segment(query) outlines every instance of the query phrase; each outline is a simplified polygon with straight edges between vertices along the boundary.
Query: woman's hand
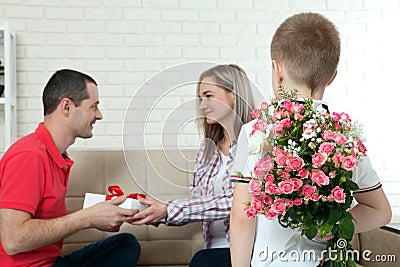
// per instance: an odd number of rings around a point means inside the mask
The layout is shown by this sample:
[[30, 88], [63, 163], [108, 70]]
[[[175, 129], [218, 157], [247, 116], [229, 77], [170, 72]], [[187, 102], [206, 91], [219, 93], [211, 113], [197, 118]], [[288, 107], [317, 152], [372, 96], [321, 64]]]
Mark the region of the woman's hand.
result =
[[141, 198], [139, 197], [138, 199], [141, 203], [149, 206], [149, 207], [141, 212], [137, 213], [133, 218], [132, 222], [131, 223], [132, 225], [136, 225], [151, 224], [156, 223], [166, 218], [167, 216], [167, 206], [165, 203], [152, 199], [147, 199]]

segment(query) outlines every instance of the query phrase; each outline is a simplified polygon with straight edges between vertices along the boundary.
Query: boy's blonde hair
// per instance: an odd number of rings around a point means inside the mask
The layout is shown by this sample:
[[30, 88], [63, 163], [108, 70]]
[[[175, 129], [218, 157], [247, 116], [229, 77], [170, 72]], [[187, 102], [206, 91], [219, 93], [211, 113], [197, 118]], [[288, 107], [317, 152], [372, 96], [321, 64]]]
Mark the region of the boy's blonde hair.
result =
[[271, 44], [271, 59], [282, 63], [286, 69], [291, 78], [298, 82], [306, 85], [313, 89], [326, 86], [336, 71], [340, 55], [340, 36], [334, 24], [323, 16], [316, 13], [299, 13], [288, 18], [279, 26], [274, 35]]

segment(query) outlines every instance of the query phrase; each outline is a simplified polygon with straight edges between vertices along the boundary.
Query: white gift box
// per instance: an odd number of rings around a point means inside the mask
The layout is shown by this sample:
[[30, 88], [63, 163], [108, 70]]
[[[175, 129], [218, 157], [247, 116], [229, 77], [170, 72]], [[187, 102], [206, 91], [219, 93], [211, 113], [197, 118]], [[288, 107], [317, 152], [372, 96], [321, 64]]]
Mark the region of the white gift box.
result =
[[[85, 193], [83, 208], [87, 208], [92, 206], [100, 202], [106, 201], [106, 195], [90, 193]], [[127, 198], [123, 203], [119, 205], [119, 207], [127, 209], [137, 209], [140, 211], [142, 211], [148, 207], [148, 205], [145, 205], [139, 202], [137, 199]]]

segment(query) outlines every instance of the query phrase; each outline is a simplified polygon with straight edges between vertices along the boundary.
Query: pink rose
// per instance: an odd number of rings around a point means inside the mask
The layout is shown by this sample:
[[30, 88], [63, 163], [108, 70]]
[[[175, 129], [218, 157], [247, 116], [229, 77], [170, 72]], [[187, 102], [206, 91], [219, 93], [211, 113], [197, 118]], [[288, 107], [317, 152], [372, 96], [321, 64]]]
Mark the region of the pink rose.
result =
[[315, 136], [315, 132], [313, 128], [311, 127], [303, 127], [303, 136], [305, 136], [310, 137]]
[[286, 180], [282, 181], [278, 183], [279, 189], [280, 189], [282, 193], [287, 194], [289, 194], [293, 192], [294, 186], [293, 181], [289, 180]]
[[258, 163], [260, 163], [260, 167], [266, 172], [268, 172], [272, 170], [273, 168], [274, 167], [272, 158], [268, 155], [267, 155], [261, 159]]
[[293, 170], [297, 170], [297, 171], [301, 169], [304, 165], [304, 163], [303, 159], [296, 155], [294, 156], [288, 160], [288, 166]]
[[305, 185], [304, 185], [302, 189], [302, 193], [304, 197], [305, 201], [306, 200], [310, 199], [312, 195], [316, 192], [316, 188], [317, 187], [313, 186], [307, 184]]
[[320, 145], [319, 150], [320, 153], [324, 153], [328, 155], [332, 152], [335, 146], [335, 144], [327, 142], [325, 142]]
[[274, 176], [271, 174], [267, 174], [264, 179], [265, 179], [266, 182], [270, 182], [270, 183], [274, 182]]
[[333, 160], [335, 164], [335, 166], [337, 169], [342, 161], [343, 157], [341, 153], [340, 152], [336, 152], [335, 154], [334, 152]]
[[254, 109], [251, 113], [252, 117], [255, 119], [259, 117], [260, 117], [261, 113], [261, 110], [259, 109]]
[[260, 201], [256, 199], [253, 199], [252, 201], [252, 205], [254, 209], [258, 212], [260, 212], [264, 207], [264, 206], [263, 202]]
[[312, 163], [313, 168], [318, 168], [322, 166], [326, 161], [328, 157], [326, 153], [318, 153], [320, 152], [316, 153], [312, 156]]
[[261, 192], [260, 195], [252, 195], [252, 201], [259, 201], [263, 202], [264, 198], [264, 196], [265, 192]]
[[261, 132], [265, 131], [268, 125], [268, 123], [266, 121], [262, 120], [257, 120], [256, 123], [254, 123], [252, 127], [253, 127], [253, 131], [255, 132], [256, 131], [261, 131]]
[[317, 170], [313, 169], [310, 176], [311, 180], [319, 185], [319, 186], [324, 185], [328, 185], [330, 180], [329, 181], [329, 177], [325, 175], [325, 173], [320, 170]]
[[322, 137], [325, 140], [330, 141], [328, 140], [333, 140], [335, 136], [335, 133], [329, 130], [327, 130], [323, 132]]
[[319, 194], [315, 193], [311, 196], [311, 200], [317, 202], [315, 201], [319, 201], [322, 197], [322, 195], [317, 195]]
[[342, 144], [346, 143], [347, 139], [347, 137], [339, 133], [336, 133], [335, 136], [334, 141], [339, 145], [344, 145]]
[[299, 121], [303, 120], [304, 116], [299, 113], [295, 113], [294, 115], [294, 119], [298, 121]]
[[257, 211], [253, 208], [255, 207], [250, 206], [246, 206], [248, 207], [245, 207], [244, 211], [246, 216], [250, 218], [254, 218], [257, 214]]
[[261, 109], [263, 109], [264, 110], [269, 108], [270, 104], [267, 102], [262, 102], [261, 105]]
[[259, 178], [264, 176], [266, 174], [264, 173], [270, 172], [273, 168], [273, 162], [272, 158], [268, 155], [267, 155], [261, 159], [256, 163], [254, 167], [254, 171], [255, 175]]
[[332, 172], [329, 172], [328, 176], [331, 178], [337, 177], [336, 176], [336, 172], [334, 171], [330, 171]]
[[267, 195], [265, 195], [264, 199], [264, 203], [268, 205], [271, 205], [273, 202], [273, 198], [271, 196]]
[[286, 166], [287, 160], [286, 156], [282, 154], [277, 155], [275, 156], [275, 160], [278, 166], [282, 167]]
[[285, 128], [283, 123], [280, 121], [276, 121], [273, 126], [274, 131], [275, 135], [280, 137], [284, 135], [283, 134], [282, 132], [284, 129]]
[[298, 172], [298, 176], [303, 179], [308, 177], [308, 173], [307, 170], [303, 169], [300, 169]]
[[289, 100], [284, 100], [280, 105], [280, 107], [286, 110], [287, 111], [291, 112], [292, 106], [292, 102]]
[[345, 170], [350, 171], [352, 171], [355, 167], [357, 163], [357, 161], [356, 157], [352, 156], [347, 156], [343, 158], [342, 159], [342, 166]]
[[345, 201], [346, 194], [345, 194], [343, 189], [338, 186], [334, 187], [331, 192], [331, 197], [338, 203], [344, 203]]
[[282, 215], [284, 215], [286, 210], [286, 208], [285, 201], [282, 199], [276, 199], [272, 205], [271, 204], [271, 209], [276, 213]]
[[332, 116], [333, 121], [337, 122], [340, 121], [340, 114], [336, 113], [338, 112], [334, 112], [333, 111]]
[[340, 116], [341, 120], [347, 123], [350, 123], [351, 121], [351, 119], [349, 115], [343, 112], [339, 114], [341, 115]]
[[294, 186], [293, 191], [296, 191], [300, 190], [301, 186], [302, 188], [303, 182], [303, 181], [297, 178], [291, 178], [290, 180], [292, 181]]
[[294, 200], [294, 205], [297, 206], [301, 205], [303, 203], [303, 199], [299, 198], [298, 198]]
[[272, 220], [276, 218], [278, 214], [273, 210], [271, 206], [270, 206], [266, 208], [265, 213], [265, 218], [269, 220]]
[[327, 196], [329, 197], [326, 197], [326, 201], [331, 202], [333, 201], [333, 198], [331, 196]]
[[293, 104], [292, 108], [293, 112], [298, 113], [303, 113], [304, 109], [303, 105], [299, 103], [298, 104], [297, 102]]
[[265, 173], [259, 165], [257, 161], [257, 163], [255, 165], [253, 170], [256, 177], [259, 178], [263, 175], [265, 174]]
[[276, 121], [278, 121], [286, 117], [287, 114], [285, 114], [287, 113], [279, 110], [276, 110], [273, 114], [273, 119]]
[[284, 149], [280, 148], [277, 146], [276, 145], [273, 149], [273, 153], [275, 156], [279, 155], [283, 155], [285, 154]]
[[290, 173], [288, 172], [283, 172], [282, 175], [283, 178], [286, 179], [290, 178]]
[[250, 179], [249, 186], [249, 192], [254, 195], [259, 195], [261, 192], [262, 187], [262, 183], [259, 180], [253, 179], [251, 181]]
[[285, 128], [289, 127], [294, 123], [288, 118], [284, 118], [286, 119], [281, 120], [282, 123]]
[[286, 204], [288, 207], [292, 207], [294, 203], [294, 201], [292, 200], [286, 200]]
[[266, 182], [265, 185], [265, 191], [266, 193], [271, 195], [275, 195], [280, 193], [280, 189], [279, 188], [276, 184], [272, 183], [270, 183]]
[[366, 154], [367, 149], [366, 148], [362, 141], [358, 138], [354, 139], [356, 140], [356, 145], [357, 143], [356, 147], [358, 151], [360, 156], [365, 156]]

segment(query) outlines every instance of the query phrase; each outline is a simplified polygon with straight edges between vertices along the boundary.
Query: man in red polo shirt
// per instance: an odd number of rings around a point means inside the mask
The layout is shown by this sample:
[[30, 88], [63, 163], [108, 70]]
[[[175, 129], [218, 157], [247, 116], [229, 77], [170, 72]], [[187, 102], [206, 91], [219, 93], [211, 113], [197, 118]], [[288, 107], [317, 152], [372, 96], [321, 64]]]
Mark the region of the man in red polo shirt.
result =
[[2, 267], [11, 266], [135, 266], [139, 257], [140, 247], [135, 237], [126, 233], [116, 235], [88, 246], [67, 256], [60, 257], [64, 238], [86, 228], [94, 228], [109, 232], [117, 232], [123, 223], [131, 220], [138, 211], [117, 207], [126, 200], [126, 196], [103, 202], [92, 207], [67, 214], [65, 200], [70, 170], [73, 164], [66, 151], [68, 147], [74, 143], [76, 138], [91, 138], [94, 123], [103, 117], [98, 107], [99, 101], [97, 84], [89, 75], [67, 69], [58, 71], [50, 78], [43, 92], [44, 122], [39, 124], [35, 132], [23, 137], [10, 147], [1, 159], [0, 169], [0, 263]]

